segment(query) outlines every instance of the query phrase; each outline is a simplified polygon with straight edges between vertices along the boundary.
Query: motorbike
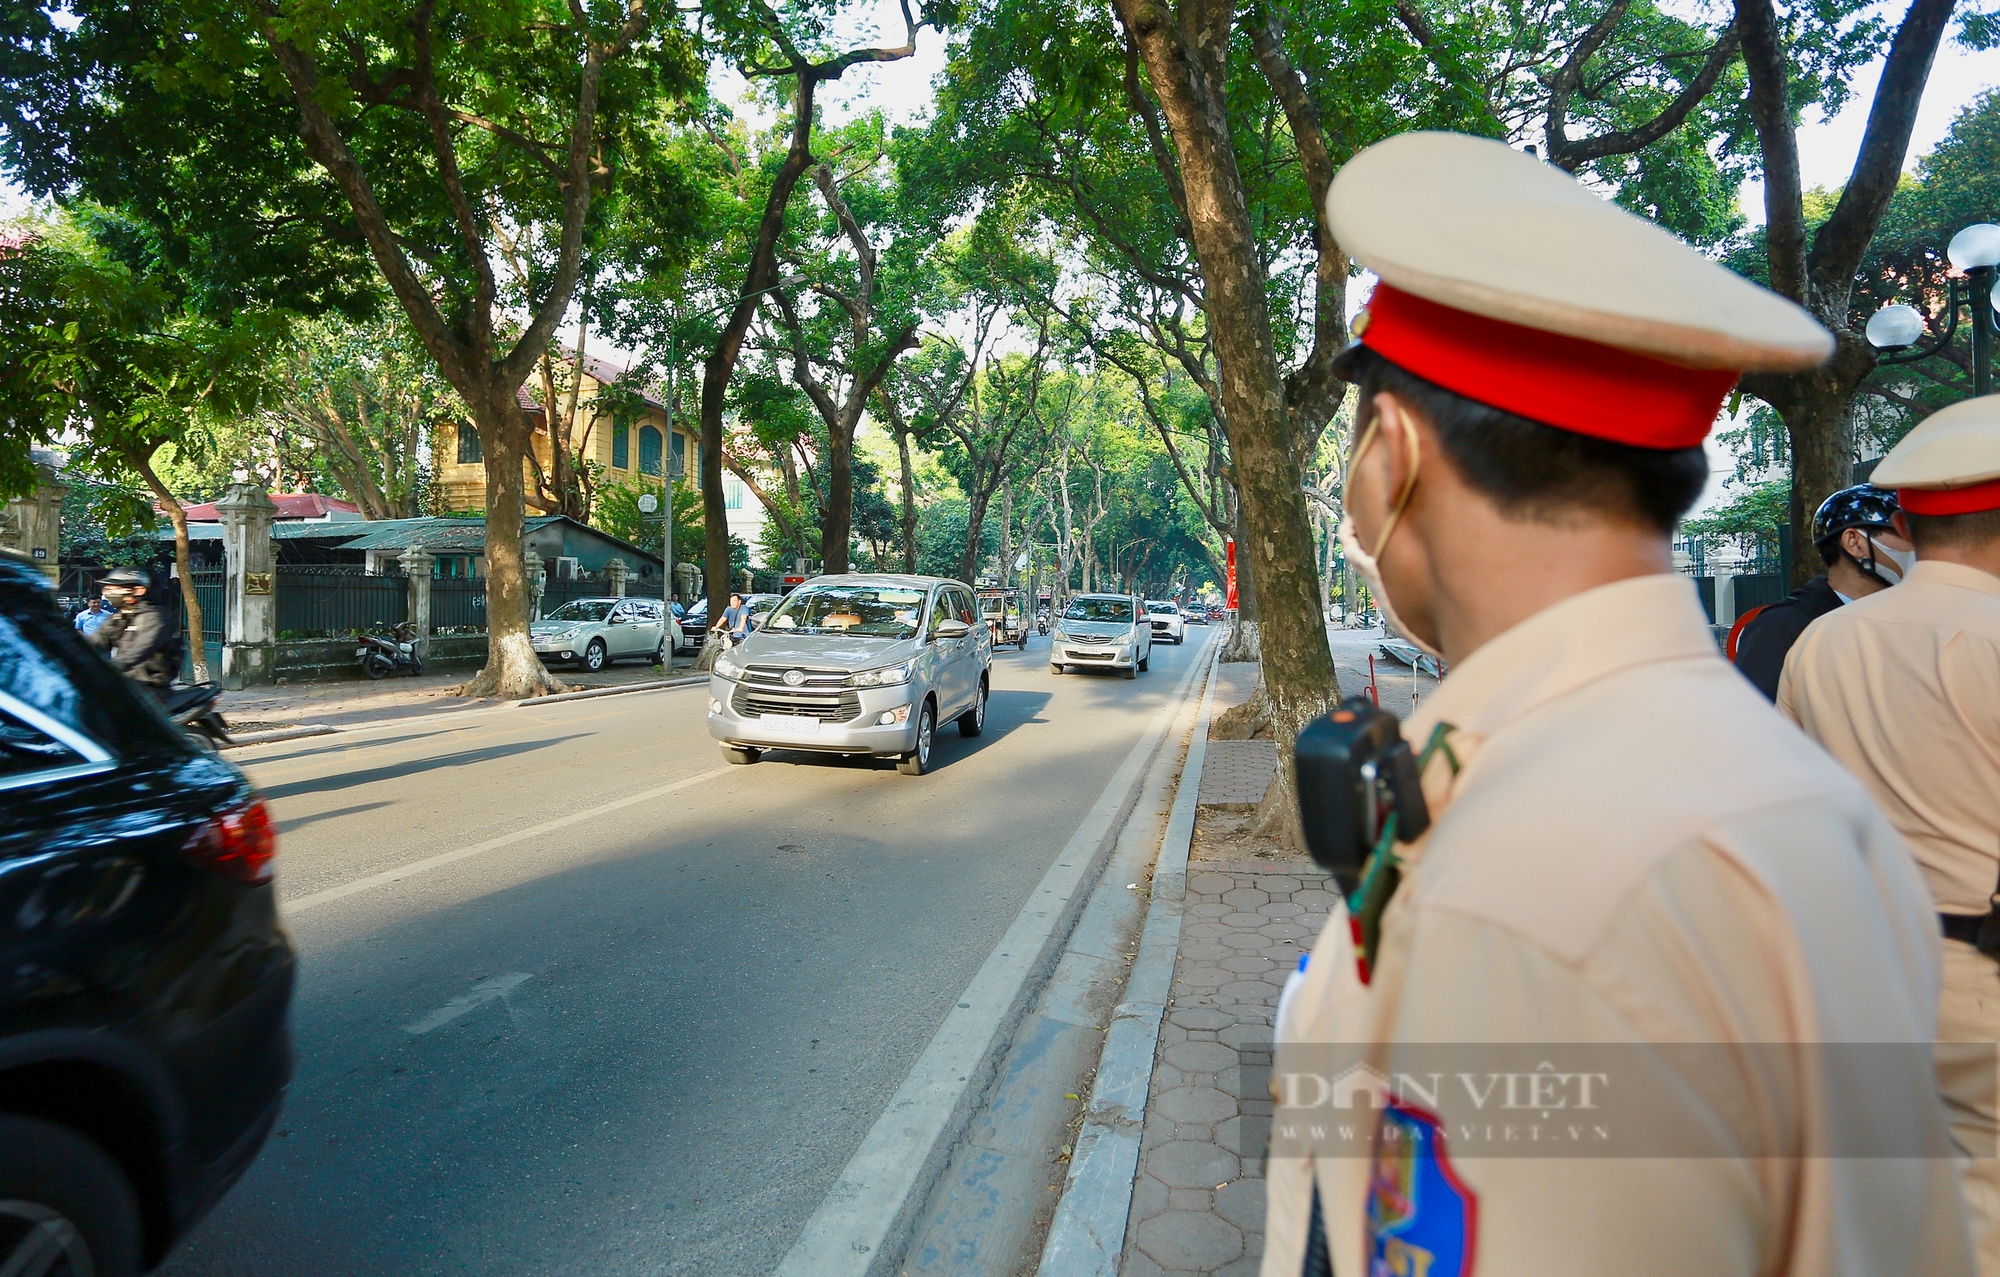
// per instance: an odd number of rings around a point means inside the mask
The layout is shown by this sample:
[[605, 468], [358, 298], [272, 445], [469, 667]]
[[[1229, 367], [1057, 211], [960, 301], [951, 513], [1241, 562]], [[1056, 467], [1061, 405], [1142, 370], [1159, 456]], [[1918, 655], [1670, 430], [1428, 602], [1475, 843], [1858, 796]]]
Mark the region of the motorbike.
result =
[[163, 708], [171, 720], [197, 742], [213, 749], [233, 743], [228, 734], [227, 724], [218, 707], [223, 690], [213, 681], [162, 690], [159, 695]]
[[406, 670], [414, 677], [423, 673], [422, 662], [416, 651], [414, 627], [406, 621], [394, 627], [391, 638], [375, 634], [356, 633], [361, 646], [356, 649], [356, 655], [366, 676], [371, 679], [380, 679], [395, 671]]

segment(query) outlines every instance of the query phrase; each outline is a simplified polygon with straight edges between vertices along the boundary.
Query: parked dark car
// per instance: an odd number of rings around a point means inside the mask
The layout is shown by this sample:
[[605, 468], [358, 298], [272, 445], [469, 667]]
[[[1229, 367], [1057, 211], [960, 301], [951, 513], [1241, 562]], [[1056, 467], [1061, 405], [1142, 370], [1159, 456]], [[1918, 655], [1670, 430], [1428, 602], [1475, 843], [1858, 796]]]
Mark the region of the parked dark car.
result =
[[254, 1160], [275, 1120], [293, 1066], [288, 1016], [295, 962], [277, 913], [271, 874], [276, 831], [244, 774], [176, 731], [148, 694], [127, 680], [62, 622], [41, 572], [0, 556], [0, 1272], [90, 1273], [118, 1277], [152, 1268]]

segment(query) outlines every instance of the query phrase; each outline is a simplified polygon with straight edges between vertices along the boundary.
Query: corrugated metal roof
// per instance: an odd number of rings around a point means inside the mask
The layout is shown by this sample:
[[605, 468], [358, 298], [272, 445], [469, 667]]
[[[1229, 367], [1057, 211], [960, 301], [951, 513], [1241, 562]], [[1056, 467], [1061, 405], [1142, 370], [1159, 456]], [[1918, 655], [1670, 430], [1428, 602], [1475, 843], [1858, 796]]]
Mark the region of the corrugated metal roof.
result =
[[[343, 542], [340, 548], [358, 551], [400, 549], [415, 545], [430, 551], [475, 552], [483, 550], [485, 538], [485, 520], [478, 519], [438, 517], [417, 519], [380, 521], [361, 525], [355, 539]], [[525, 530], [537, 530], [560, 520], [562, 516], [531, 516], [524, 521]]]

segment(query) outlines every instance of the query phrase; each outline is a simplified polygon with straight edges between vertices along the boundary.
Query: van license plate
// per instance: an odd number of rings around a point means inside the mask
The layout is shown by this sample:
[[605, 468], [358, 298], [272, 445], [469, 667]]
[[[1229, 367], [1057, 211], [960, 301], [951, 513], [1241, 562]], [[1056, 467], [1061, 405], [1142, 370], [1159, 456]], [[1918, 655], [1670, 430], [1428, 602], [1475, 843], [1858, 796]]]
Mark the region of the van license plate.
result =
[[771, 714], [760, 715], [760, 721], [764, 726], [781, 731], [799, 734], [818, 734], [822, 721], [816, 717], [799, 715]]

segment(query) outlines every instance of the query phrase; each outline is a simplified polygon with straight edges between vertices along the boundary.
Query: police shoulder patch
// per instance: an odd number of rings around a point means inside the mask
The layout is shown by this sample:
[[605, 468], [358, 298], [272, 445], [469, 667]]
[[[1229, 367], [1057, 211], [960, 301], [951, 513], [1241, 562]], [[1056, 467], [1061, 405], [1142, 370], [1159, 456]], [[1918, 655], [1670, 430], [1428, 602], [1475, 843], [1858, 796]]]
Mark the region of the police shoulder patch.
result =
[[1367, 1211], [1368, 1277], [1472, 1277], [1477, 1234], [1477, 1197], [1450, 1166], [1442, 1127], [1436, 1116], [1394, 1100], [1383, 1109], [1377, 1127], [1372, 1158]]

